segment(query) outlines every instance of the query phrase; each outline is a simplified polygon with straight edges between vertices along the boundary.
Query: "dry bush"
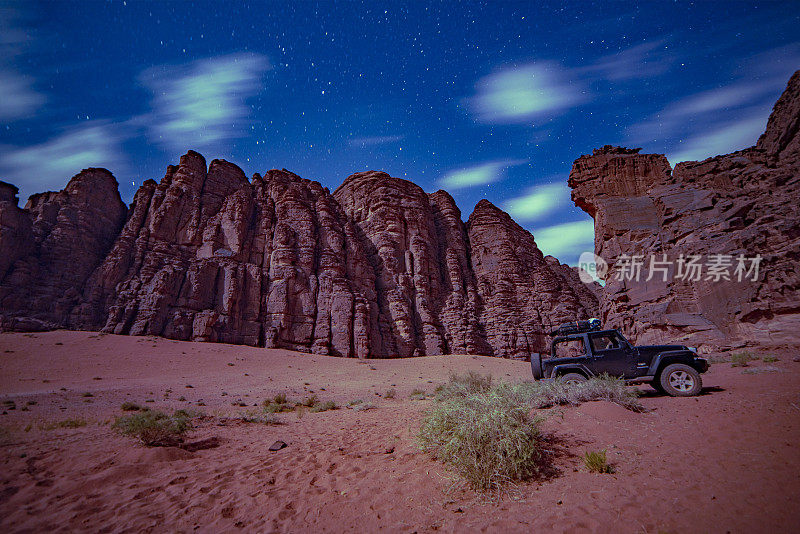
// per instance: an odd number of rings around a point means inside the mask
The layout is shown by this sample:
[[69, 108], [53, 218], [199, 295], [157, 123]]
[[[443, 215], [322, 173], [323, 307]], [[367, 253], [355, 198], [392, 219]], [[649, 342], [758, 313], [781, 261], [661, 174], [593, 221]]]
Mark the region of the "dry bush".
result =
[[607, 462], [606, 453], [605, 449], [598, 451], [587, 451], [583, 457], [584, 464], [590, 472], [609, 474], [615, 471], [612, 465]]
[[191, 426], [191, 414], [183, 410], [178, 410], [172, 415], [168, 415], [162, 412], [151, 410], [146, 410], [130, 415], [116, 418], [113, 428], [124, 435], [138, 438], [142, 443], [148, 446], [173, 446], [179, 443]]

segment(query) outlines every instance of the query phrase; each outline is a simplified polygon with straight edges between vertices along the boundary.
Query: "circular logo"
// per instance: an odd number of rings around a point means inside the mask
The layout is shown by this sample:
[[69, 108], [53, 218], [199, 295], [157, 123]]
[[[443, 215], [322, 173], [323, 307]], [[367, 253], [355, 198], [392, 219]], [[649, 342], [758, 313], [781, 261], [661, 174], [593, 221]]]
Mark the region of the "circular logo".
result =
[[592, 252], [584, 252], [579, 256], [578, 269], [578, 274], [583, 283], [590, 284], [599, 280], [604, 280], [605, 276], [608, 271], [608, 265], [606, 261]]

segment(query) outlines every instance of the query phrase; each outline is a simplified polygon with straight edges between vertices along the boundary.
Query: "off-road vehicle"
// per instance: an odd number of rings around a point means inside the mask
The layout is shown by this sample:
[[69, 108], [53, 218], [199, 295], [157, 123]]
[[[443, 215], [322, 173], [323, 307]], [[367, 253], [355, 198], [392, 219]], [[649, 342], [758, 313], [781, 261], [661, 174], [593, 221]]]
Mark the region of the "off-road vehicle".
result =
[[672, 396], [691, 396], [699, 394], [702, 388], [701, 374], [708, 370], [709, 365], [706, 359], [698, 357], [695, 348], [679, 345], [632, 346], [617, 329], [602, 329], [598, 318], [564, 324], [549, 334], [553, 337], [549, 358], [544, 358], [538, 353], [531, 354], [530, 362], [534, 379], [550, 379], [559, 377], [568, 382], [583, 381], [602, 374], [623, 378], [628, 383], [648, 383], [656, 390]]

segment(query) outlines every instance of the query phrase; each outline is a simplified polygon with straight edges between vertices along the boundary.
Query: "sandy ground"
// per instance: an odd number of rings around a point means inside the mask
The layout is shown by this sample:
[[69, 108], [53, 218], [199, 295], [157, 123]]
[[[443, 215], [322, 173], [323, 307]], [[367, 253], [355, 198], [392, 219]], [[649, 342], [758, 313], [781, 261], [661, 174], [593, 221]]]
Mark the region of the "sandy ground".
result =
[[[515, 497], [486, 503], [464, 488], [453, 488], [447, 470], [418, 450], [415, 439], [420, 418], [433, 401], [408, 399], [412, 389], [432, 390], [453, 371], [476, 370], [504, 380], [528, 380], [528, 364], [477, 356], [447, 356], [412, 359], [362, 361], [236, 346], [62, 331], [36, 334], [0, 334], [0, 529], [4, 532], [78, 531], [112, 532], [375, 532], [787, 532], [800, 532], [800, 364], [787, 355], [774, 363], [753, 362], [749, 369], [773, 368], [772, 372], [745, 374], [727, 364], [717, 364], [704, 376], [705, 394], [689, 399], [668, 398], [642, 387], [647, 413], [637, 414], [603, 402], [545, 410], [545, 430], [552, 434], [557, 476], [515, 487]], [[147, 448], [114, 432], [110, 425], [125, 400], [162, 410], [193, 408], [205, 411], [187, 440], [219, 439], [219, 447], [190, 452], [177, 448]], [[279, 392], [298, 399], [310, 394], [342, 404], [358, 399], [374, 404], [375, 409], [280, 415], [283, 425], [266, 425], [231, 419]], [[586, 450], [607, 449], [616, 474], [587, 473], [580, 457]], [[73, 417], [89, 421], [81, 428], [48, 430], [47, 426]], [[289, 445], [276, 453], [267, 450], [278, 439]], [[389, 388], [397, 390], [395, 399], [385, 398]]]

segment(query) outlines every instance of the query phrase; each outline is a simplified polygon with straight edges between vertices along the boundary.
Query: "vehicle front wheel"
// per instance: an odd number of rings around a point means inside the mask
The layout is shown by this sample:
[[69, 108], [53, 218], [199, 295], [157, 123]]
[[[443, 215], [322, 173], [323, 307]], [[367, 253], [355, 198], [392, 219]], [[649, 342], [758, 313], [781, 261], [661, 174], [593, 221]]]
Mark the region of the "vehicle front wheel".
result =
[[660, 385], [667, 394], [671, 396], [684, 397], [693, 396], [699, 394], [702, 388], [702, 381], [699, 373], [689, 365], [680, 363], [675, 363], [665, 367], [659, 377], [659, 381]]
[[561, 380], [567, 384], [587, 381], [587, 379], [584, 375], [577, 373], [567, 373], [561, 376]]

